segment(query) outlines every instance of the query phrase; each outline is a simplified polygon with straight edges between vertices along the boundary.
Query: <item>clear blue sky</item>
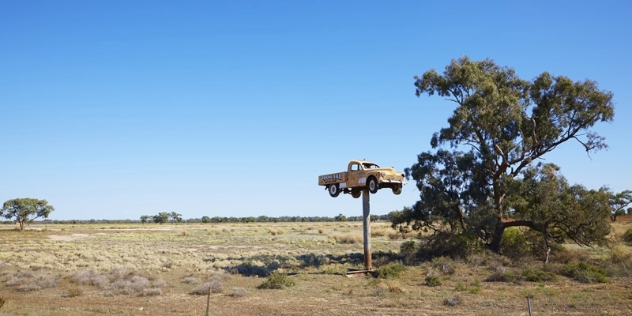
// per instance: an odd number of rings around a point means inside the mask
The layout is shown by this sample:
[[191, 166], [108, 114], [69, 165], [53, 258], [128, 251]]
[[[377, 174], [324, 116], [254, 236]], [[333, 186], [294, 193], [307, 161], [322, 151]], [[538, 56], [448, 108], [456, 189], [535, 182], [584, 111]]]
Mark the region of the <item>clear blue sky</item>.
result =
[[[361, 215], [361, 202], [347, 195], [332, 199], [317, 183], [317, 175], [344, 170], [349, 159], [363, 158], [401, 170], [414, 164], [418, 153], [428, 150], [431, 134], [446, 126], [454, 105], [438, 97], [415, 97], [412, 77], [433, 68], [441, 71], [452, 59], [467, 55], [476, 60], [491, 58], [499, 64], [514, 67], [520, 76], [529, 80], [544, 71], [578, 80], [591, 79], [615, 94], [616, 113], [614, 123], [598, 124], [595, 130], [607, 139], [610, 149], [587, 157], [580, 144], [568, 143], [545, 159], [560, 165], [568, 181], [596, 189], [606, 184], [616, 192], [632, 188], [630, 167], [632, 79], [632, 1], [130, 1], [0, 1], [0, 111], [2, 118], [0, 169], [0, 202], [19, 197], [46, 199], [56, 208], [50, 219], [137, 219], [141, 216], [175, 211], [187, 218], [206, 216], [310, 216]], [[419, 195], [413, 183], [409, 183], [399, 197], [385, 190], [371, 197], [372, 214], [384, 214], [415, 202]]]

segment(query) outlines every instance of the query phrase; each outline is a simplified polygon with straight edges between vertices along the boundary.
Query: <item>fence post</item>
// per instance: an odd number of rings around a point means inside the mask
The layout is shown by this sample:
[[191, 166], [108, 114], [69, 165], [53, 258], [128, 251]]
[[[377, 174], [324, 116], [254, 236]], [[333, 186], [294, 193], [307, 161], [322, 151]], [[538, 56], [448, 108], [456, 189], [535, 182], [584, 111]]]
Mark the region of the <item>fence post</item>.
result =
[[204, 315], [209, 316], [209, 306], [211, 290], [211, 286], [209, 285], [208, 293], [207, 298], [206, 314]]

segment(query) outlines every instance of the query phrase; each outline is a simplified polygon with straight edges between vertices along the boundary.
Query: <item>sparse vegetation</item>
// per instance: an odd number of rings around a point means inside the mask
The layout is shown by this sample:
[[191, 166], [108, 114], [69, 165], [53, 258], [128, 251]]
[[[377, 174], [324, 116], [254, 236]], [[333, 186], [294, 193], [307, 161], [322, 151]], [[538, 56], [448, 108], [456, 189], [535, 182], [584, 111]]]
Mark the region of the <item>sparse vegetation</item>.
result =
[[525, 278], [526, 281], [533, 282], [552, 282], [556, 280], [557, 276], [553, 273], [548, 271], [538, 270], [527, 269], [522, 271], [521, 275]]
[[241, 287], [236, 287], [232, 289], [234, 290], [233, 291], [232, 296], [235, 297], [243, 297], [247, 295], [248, 294], [247, 290]]
[[406, 270], [405, 266], [401, 264], [391, 264], [389, 265], [383, 266], [378, 268], [374, 270], [373, 276], [377, 278], [387, 279], [391, 279], [398, 278], [402, 272]]
[[257, 287], [260, 289], [282, 289], [288, 287], [294, 286], [295, 282], [289, 278], [286, 274], [280, 273], [273, 273], [261, 284]]
[[427, 275], [425, 279], [425, 284], [428, 286], [433, 287], [440, 286], [442, 283], [439, 277], [440, 276], [438, 276], [434, 274], [429, 274], [431, 275]]
[[584, 262], [580, 262], [578, 263], [574, 263], [568, 264], [561, 268], [561, 272], [563, 275], [571, 278], [582, 283], [606, 283], [611, 282], [607, 276], [607, 272], [603, 269], [590, 265]]
[[455, 296], [447, 298], [444, 300], [443, 304], [447, 306], [454, 306], [458, 305], [462, 303], [462, 300], [461, 296], [457, 295], [455, 295]]
[[201, 285], [195, 288], [191, 293], [197, 295], [205, 295], [209, 293], [219, 293], [223, 291], [224, 287], [222, 280], [221, 275], [215, 273], [208, 281]]
[[[8, 300], [1, 312], [7, 314], [54, 314], [69, 303], [77, 310], [63, 310], [64, 314], [72, 316], [97, 313], [106, 314], [131, 314], [143, 307], [143, 312], [155, 314], [194, 314], [205, 308], [206, 296], [211, 288], [211, 304], [222, 314], [273, 313], [289, 307], [299, 312], [310, 304], [305, 297], [328, 299], [333, 295], [341, 295], [351, 301], [378, 296], [380, 300], [344, 307], [352, 314], [405, 305], [416, 311], [426, 305], [441, 305], [456, 314], [471, 314], [483, 307], [492, 314], [507, 313], [507, 304], [497, 304], [499, 293], [507, 294], [502, 299], [516, 306], [523, 306], [521, 299], [525, 293], [551, 300], [547, 308], [558, 313], [598, 314], [600, 310], [612, 310], [624, 314], [630, 263], [630, 247], [620, 242], [608, 248], [585, 248], [574, 246], [557, 249], [551, 253], [551, 262], [537, 269], [538, 260], [527, 257], [517, 260], [483, 251], [455, 260], [448, 256], [425, 259], [418, 252], [419, 240], [390, 239], [388, 235], [372, 237], [374, 278], [342, 278], [348, 268], [362, 267], [362, 243], [341, 243], [328, 236], [349, 234], [361, 236], [361, 223], [348, 221], [317, 224], [302, 223], [186, 224], [130, 224], [39, 226], [32, 225], [23, 231], [13, 231], [12, 226], [0, 231], [0, 239], [5, 246], [0, 254], [0, 296]], [[595, 290], [594, 285], [560, 279], [564, 266], [584, 262], [605, 271], [610, 281], [607, 290]], [[622, 235], [629, 226], [615, 221], [617, 237]], [[265, 291], [268, 287], [284, 288], [298, 282], [295, 290]], [[480, 282], [495, 273], [505, 282]], [[248, 297], [229, 307], [223, 303], [227, 298], [236, 299]], [[563, 291], [564, 282], [574, 282], [574, 291]], [[378, 231], [388, 229], [388, 223], [372, 223]], [[94, 300], [99, 297], [121, 304], [105, 304]], [[285, 231], [282, 235], [270, 236], [268, 229]], [[190, 295], [185, 304], [179, 303], [182, 295]], [[37, 312], [27, 306], [37, 301]], [[414, 255], [414, 260], [406, 261], [406, 253]], [[461, 304], [450, 305], [457, 302], [456, 294], [462, 298]]]
[[628, 228], [623, 235], [622, 238], [623, 241], [629, 244], [632, 244], [632, 227], [630, 228]]

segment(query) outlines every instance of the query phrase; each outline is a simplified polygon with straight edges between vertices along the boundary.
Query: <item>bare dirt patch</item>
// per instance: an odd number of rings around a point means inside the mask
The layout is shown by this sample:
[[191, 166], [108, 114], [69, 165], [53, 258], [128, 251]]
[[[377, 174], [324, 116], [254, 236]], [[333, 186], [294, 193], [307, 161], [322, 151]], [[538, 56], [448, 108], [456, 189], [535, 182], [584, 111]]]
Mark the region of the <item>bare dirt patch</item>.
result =
[[[51, 235], [47, 236], [52, 240], [57, 241], [72, 241], [85, 238], [86, 238], [92, 235], [89, 234], [73, 234], [69, 235]], [[104, 235], [104, 233], [99, 233], [96, 235]]]

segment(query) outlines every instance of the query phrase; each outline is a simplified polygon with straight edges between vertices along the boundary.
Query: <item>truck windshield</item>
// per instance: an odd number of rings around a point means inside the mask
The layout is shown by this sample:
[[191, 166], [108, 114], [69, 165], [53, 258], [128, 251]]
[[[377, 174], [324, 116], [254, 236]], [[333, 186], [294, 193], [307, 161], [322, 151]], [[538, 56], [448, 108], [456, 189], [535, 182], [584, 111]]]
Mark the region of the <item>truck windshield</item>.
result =
[[364, 163], [363, 165], [364, 169], [377, 169], [380, 167], [376, 164]]

